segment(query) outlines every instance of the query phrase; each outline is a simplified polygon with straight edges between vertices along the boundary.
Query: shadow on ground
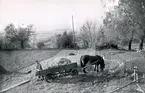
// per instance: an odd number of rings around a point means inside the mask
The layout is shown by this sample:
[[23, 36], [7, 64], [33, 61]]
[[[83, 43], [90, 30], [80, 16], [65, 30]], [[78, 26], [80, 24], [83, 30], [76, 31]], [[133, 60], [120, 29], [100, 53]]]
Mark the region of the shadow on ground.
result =
[[85, 74], [81, 74], [74, 76], [69, 76], [71, 75], [59, 78], [57, 78], [54, 80], [49, 80], [51, 81], [47, 83], [54, 83], [69, 84], [73, 84], [85, 82], [87, 83], [88, 82], [93, 84], [97, 83], [110, 82], [108, 81], [119, 79], [124, 78], [124, 76], [119, 76], [107, 75], [103, 75], [99, 73], [100, 74], [92, 73], [89, 73]]

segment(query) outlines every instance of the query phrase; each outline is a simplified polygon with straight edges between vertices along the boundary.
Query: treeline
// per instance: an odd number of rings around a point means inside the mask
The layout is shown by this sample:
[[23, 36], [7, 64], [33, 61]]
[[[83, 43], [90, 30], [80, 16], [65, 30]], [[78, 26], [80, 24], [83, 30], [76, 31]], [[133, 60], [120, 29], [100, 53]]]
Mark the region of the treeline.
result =
[[80, 43], [82, 48], [88, 48], [90, 47], [98, 49], [114, 48], [116, 49], [121, 48], [125, 48], [123, 47], [128, 46], [128, 50], [132, 50], [132, 43], [135, 42], [139, 44], [138, 47], [139, 50], [142, 50], [144, 45], [145, 33], [145, 25], [144, 27], [145, 21], [145, 1], [143, 0], [119, 0], [118, 5], [113, 7], [110, 11], [106, 12], [106, 16], [103, 21], [103, 25], [96, 24], [98, 23], [94, 21], [86, 21], [80, 28], [79, 33], [75, 34], [76, 39], [75, 41], [80, 48]]
[[[48, 48], [51, 44], [52, 48], [79, 48], [94, 48], [98, 49], [115, 48], [115, 49], [122, 48], [125, 46], [128, 46], [128, 50], [132, 50], [132, 43], [135, 42], [139, 42], [138, 49], [142, 51], [145, 37], [145, 25], [144, 27], [145, 21], [145, 1], [143, 0], [120, 0], [118, 6], [114, 6], [110, 11], [106, 12], [106, 16], [103, 21], [103, 25], [101, 25], [96, 22], [92, 20], [87, 21], [80, 27], [79, 31], [74, 31], [76, 32], [70, 31], [64, 31], [64, 33], [55, 35], [49, 38], [48, 40], [44, 41], [37, 42], [37, 48], [43, 49], [44, 48]], [[5, 36], [3, 40], [0, 40], [0, 48], [3, 49], [15, 49], [13, 48], [23, 49], [29, 47], [30, 47], [29, 42], [31, 38], [35, 33], [34, 28], [33, 30], [33, 25], [28, 25], [24, 27], [20, 26], [16, 27], [12, 24], [10, 24], [6, 26], [5, 31]]]
[[34, 30], [33, 32], [33, 25], [27, 25], [23, 26], [25, 25], [19, 25], [17, 28], [14, 24], [10, 23], [12, 24], [8, 24], [5, 28], [4, 30], [5, 30], [4, 36], [0, 38], [0, 49], [23, 49], [27, 47], [30, 47], [29, 42], [30, 39], [35, 32]]

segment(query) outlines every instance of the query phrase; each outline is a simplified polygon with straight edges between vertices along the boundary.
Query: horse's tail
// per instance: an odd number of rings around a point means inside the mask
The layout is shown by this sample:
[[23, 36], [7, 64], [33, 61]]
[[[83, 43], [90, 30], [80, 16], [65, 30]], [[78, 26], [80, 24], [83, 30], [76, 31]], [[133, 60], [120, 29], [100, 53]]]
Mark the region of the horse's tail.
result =
[[81, 68], [82, 67], [86, 66], [84, 64], [84, 62], [83, 58], [85, 57], [81, 56], [80, 61]]

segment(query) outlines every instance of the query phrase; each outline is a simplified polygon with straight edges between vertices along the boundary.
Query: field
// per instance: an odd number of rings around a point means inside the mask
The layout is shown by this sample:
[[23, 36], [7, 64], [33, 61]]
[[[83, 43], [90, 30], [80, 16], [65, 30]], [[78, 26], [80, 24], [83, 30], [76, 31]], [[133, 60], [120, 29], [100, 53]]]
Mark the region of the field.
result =
[[[91, 67], [87, 70], [90, 71], [86, 74], [84, 74], [80, 69], [79, 74], [80, 75], [74, 76], [68, 76], [61, 78], [55, 80], [49, 83], [48, 83], [44, 81], [37, 81], [35, 75], [35, 65], [30, 65], [25, 68], [19, 70], [19, 72], [25, 72], [31, 70], [33, 70], [31, 74], [23, 74], [13, 73], [11, 76], [13, 77], [8, 80], [1, 83], [1, 90], [12, 85], [24, 80], [28, 79], [32, 79], [31, 80], [30, 82], [4, 92], [5, 93], [109, 93], [117, 88], [122, 86], [132, 81], [133, 80], [125, 76], [124, 71], [126, 69], [131, 69], [125, 64], [129, 62], [128, 61], [140, 58], [144, 59], [145, 52], [121, 51], [123, 50], [114, 50], [108, 49], [110, 50], [95, 51], [92, 49], [89, 49], [85, 50], [61, 50], [59, 53], [58, 49], [56, 52], [52, 52], [53, 56], [54, 57], [49, 58], [49, 54], [46, 59], [41, 61], [41, 63], [44, 69], [48, 67], [57, 66], [60, 59], [61, 58], [66, 58], [71, 60], [71, 62], [77, 62], [79, 66], [79, 60], [81, 55], [88, 54], [93, 55], [98, 54], [102, 56], [104, 56], [106, 66], [105, 71], [104, 73], [98, 73], [90, 70], [93, 68]], [[129, 86], [128, 86], [123, 89], [116, 92], [114, 93], [140, 93], [136, 91], [136, 87], [135, 85], [131, 85]], [[143, 80], [143, 82], [139, 84], [141, 85], [142, 89], [145, 89], [145, 83]], [[73, 56], [69, 56], [69, 53], [74, 53], [77, 54]], [[43, 56], [39, 56], [41, 55], [37, 56], [37, 59], [41, 59]], [[106, 73], [110, 73], [112, 74], [108, 76]], [[8, 77], [11, 75], [7, 75], [4, 77]], [[145, 64], [141, 64], [144, 65], [145, 65]], [[126, 67], [125, 69], [123, 68]]]
[[13, 71], [27, 66], [34, 64], [36, 60], [41, 61], [45, 59], [47, 59], [54, 56], [55, 54], [59, 52], [59, 50], [17, 50], [15, 51], [0, 51], [0, 60], [1, 58], [0, 65], [1, 65], [6, 69], [9, 71]]

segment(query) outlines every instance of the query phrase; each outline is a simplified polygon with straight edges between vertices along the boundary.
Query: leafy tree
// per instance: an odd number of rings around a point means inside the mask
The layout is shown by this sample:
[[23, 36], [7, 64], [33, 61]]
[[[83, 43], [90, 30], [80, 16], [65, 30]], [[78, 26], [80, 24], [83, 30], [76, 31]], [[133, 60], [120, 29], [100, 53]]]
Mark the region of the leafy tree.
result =
[[136, 29], [136, 22], [131, 14], [131, 13], [126, 7], [125, 9], [125, 4], [127, 3], [120, 3], [119, 6], [115, 6], [115, 9], [113, 10], [108, 12], [104, 21], [105, 26], [110, 29], [113, 30], [113, 33], [116, 33], [116, 37], [119, 39], [123, 40], [128, 41], [128, 49], [131, 50], [131, 47], [134, 36], [136, 32], [135, 27]]
[[58, 48], [75, 48], [76, 46], [75, 42], [74, 44], [73, 37], [74, 37], [73, 34], [74, 36], [73, 32], [72, 32], [67, 33], [66, 31], [61, 35], [62, 34], [57, 35], [57, 40], [56, 44]]
[[130, 19], [134, 20], [134, 22], [138, 27], [137, 32], [136, 30], [138, 38], [140, 39], [140, 43], [139, 48], [141, 51], [143, 48], [143, 44], [145, 36], [145, 25], [144, 27], [145, 21], [145, 1], [143, 0], [120, 0], [120, 4], [122, 4], [127, 11], [128, 12], [129, 12], [132, 18]]
[[56, 46], [57, 48], [61, 48], [62, 44], [61, 43], [61, 34], [57, 34], [59, 35], [56, 35]]
[[2, 48], [2, 44], [3, 42], [0, 38], [0, 51]]
[[25, 27], [20, 26], [17, 28], [12, 24], [10, 24], [5, 27], [6, 37], [10, 42], [19, 42], [20, 45], [23, 50], [25, 48], [25, 44], [28, 44], [29, 39], [32, 35], [34, 33], [33, 29], [33, 25], [29, 25]]
[[100, 27], [100, 28], [97, 34], [96, 43], [95, 45], [101, 45], [103, 43], [107, 42], [107, 38], [105, 34], [105, 31], [103, 27]]

